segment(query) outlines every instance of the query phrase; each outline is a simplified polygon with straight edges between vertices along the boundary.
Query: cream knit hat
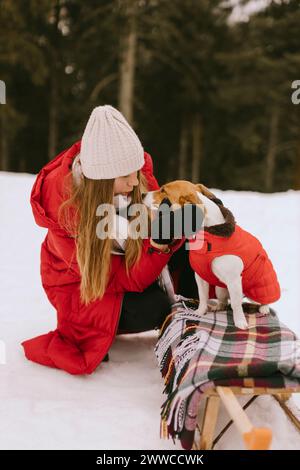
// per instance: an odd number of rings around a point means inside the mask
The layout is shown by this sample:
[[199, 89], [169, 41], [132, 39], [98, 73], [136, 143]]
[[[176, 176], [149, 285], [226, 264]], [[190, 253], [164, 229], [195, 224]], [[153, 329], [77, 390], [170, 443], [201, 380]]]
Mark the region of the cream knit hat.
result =
[[82, 137], [80, 156], [81, 168], [84, 175], [91, 179], [110, 179], [127, 175], [142, 168], [144, 164], [144, 151], [140, 141], [136, 134], [124, 117], [118, 110], [109, 105], [105, 105], [94, 108], [89, 118]]

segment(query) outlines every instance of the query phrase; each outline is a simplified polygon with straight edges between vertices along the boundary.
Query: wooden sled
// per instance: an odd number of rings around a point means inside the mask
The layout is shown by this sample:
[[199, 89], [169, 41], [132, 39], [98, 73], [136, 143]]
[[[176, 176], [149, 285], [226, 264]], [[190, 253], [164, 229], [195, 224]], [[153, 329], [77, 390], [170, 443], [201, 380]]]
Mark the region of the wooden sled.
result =
[[[252, 395], [252, 399], [246, 404], [246, 408], [258, 395], [272, 395], [277, 401], [296, 427], [300, 432], [300, 422], [287, 405], [286, 402], [290, 398], [292, 393], [300, 393], [300, 386], [289, 388], [269, 388], [259, 387], [249, 388], [218, 386], [205, 393], [204, 399], [206, 399], [206, 403], [202, 421], [202, 426], [199, 426], [200, 436], [198, 442], [194, 442], [193, 449], [198, 450], [211, 450], [219, 439], [233, 422], [237, 427], [242, 436], [246, 450], [266, 450], [270, 449], [272, 438], [272, 430], [269, 428], [260, 428], [253, 425], [239, 402], [236, 397], [242, 395]], [[214, 439], [215, 430], [221, 402], [223, 403], [232, 421], [224, 428], [218, 436]]]

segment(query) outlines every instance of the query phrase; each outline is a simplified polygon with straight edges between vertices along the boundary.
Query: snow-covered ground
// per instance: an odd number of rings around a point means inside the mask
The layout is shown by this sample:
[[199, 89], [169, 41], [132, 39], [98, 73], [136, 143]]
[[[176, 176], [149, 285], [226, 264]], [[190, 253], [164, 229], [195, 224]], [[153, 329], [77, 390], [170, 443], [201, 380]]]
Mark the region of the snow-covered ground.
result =
[[[0, 172], [0, 215], [1, 219], [0, 242], [0, 296], [0, 363], [2, 349], [6, 351], [6, 364], [0, 364], [0, 449], [180, 449], [171, 440], [165, 441], [159, 438], [160, 408], [163, 399], [162, 392], [163, 386], [153, 350], [156, 340], [156, 332], [117, 337], [110, 353], [110, 362], [102, 364], [91, 376], [73, 376], [62, 371], [38, 365], [26, 360], [20, 343], [25, 339], [50, 331], [56, 327], [55, 312], [49, 303], [41, 286], [39, 270], [39, 258], [40, 246], [46, 231], [35, 225], [29, 202], [30, 191], [36, 176]], [[281, 320], [300, 335], [300, 299], [299, 295], [300, 275], [300, 192], [291, 191], [269, 195], [248, 192], [224, 191], [214, 190], [226, 206], [231, 208], [239, 224], [261, 239], [277, 271], [282, 289], [282, 298], [274, 306]], [[289, 421], [276, 402], [269, 397], [259, 397], [247, 411], [254, 424], [271, 426], [273, 430], [273, 449], [300, 449], [300, 435]], [[232, 427], [217, 444], [217, 449], [236, 449], [244, 448], [236, 430]], [[218, 428], [228, 421], [223, 412]]]

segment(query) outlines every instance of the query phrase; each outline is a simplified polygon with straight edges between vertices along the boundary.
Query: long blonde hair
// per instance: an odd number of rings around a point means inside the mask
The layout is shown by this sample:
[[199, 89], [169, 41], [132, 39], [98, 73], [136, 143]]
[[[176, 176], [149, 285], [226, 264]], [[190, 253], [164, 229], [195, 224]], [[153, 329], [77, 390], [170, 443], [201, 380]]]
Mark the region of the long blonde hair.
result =
[[[63, 190], [65, 197], [58, 211], [58, 219], [60, 226], [75, 238], [77, 260], [81, 275], [80, 293], [81, 301], [85, 304], [102, 298], [106, 289], [110, 274], [112, 242], [111, 238], [99, 239], [95, 229], [100, 220], [96, 216], [97, 207], [101, 204], [113, 204], [114, 188], [114, 179], [98, 180], [89, 179], [83, 176], [79, 185], [75, 183], [71, 170], [66, 176]], [[127, 238], [125, 250], [125, 263], [127, 275], [132, 267], [140, 260], [142, 249], [142, 238]], [[142, 203], [142, 194], [148, 191], [147, 181], [142, 172], [138, 170], [137, 175], [139, 182], [131, 194], [133, 204]], [[148, 209], [148, 227], [151, 219]], [[129, 221], [138, 216], [127, 217]]]

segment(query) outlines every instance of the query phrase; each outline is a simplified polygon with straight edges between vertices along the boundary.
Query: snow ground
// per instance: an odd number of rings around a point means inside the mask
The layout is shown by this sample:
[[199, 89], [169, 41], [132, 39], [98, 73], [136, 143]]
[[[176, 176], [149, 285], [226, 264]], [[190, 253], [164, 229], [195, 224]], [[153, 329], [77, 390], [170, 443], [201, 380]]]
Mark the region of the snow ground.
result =
[[[0, 281], [1, 296], [0, 351], [6, 351], [6, 362], [0, 365], [1, 382], [0, 395], [0, 449], [180, 449], [180, 445], [159, 438], [160, 407], [164, 398], [162, 394], [163, 386], [153, 350], [156, 340], [156, 331], [138, 335], [118, 336], [111, 350], [109, 363], [103, 363], [91, 376], [72, 376], [62, 371], [41, 366], [26, 360], [20, 343], [24, 340], [54, 329], [56, 325], [54, 310], [47, 300], [40, 282], [39, 265], [40, 245], [45, 235], [45, 230], [35, 226], [29, 202], [30, 191], [35, 179], [35, 175], [0, 172], [0, 201], [1, 227], [0, 236], [1, 258]], [[300, 301], [297, 294], [300, 282], [300, 192], [291, 191], [269, 195], [250, 192], [225, 191], [213, 190], [235, 214], [239, 224], [259, 238], [268, 252], [277, 271], [282, 290], [282, 299], [273, 305], [281, 320], [300, 336]], [[300, 436], [279, 407], [270, 397], [260, 397], [246, 411], [256, 425], [270, 425], [273, 430], [273, 449], [300, 449]], [[233, 426], [222, 438], [217, 445], [218, 449], [243, 449], [241, 439]], [[218, 429], [227, 422], [226, 414], [222, 413]], [[295, 397], [300, 405], [300, 399]]]

